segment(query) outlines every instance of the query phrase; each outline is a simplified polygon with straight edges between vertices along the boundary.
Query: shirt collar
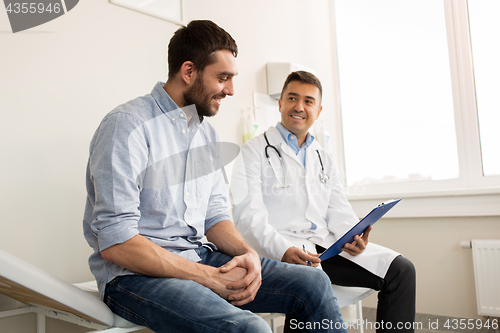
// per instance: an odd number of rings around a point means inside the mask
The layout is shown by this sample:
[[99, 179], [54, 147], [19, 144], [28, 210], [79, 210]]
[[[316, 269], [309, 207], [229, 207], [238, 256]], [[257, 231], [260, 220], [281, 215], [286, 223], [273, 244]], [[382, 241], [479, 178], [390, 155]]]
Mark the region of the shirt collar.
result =
[[[158, 106], [166, 116], [170, 118], [175, 117], [173, 118], [178, 118], [181, 112], [185, 117], [190, 110], [196, 110], [189, 106], [184, 108], [180, 108], [172, 99], [164, 89], [165, 83], [161, 82], [157, 82], [152, 91], [151, 90], [151, 94], [155, 100]], [[204, 117], [200, 116], [200, 123], [203, 122]]]
[[[296, 136], [287, 129], [279, 122], [276, 124], [276, 128], [280, 133], [282, 137], [287, 144], [289, 146], [296, 151], [300, 150], [300, 146], [299, 148]], [[311, 145], [314, 140], [314, 136], [312, 135], [308, 132], [306, 136], [305, 142], [305, 148], [307, 148]]]

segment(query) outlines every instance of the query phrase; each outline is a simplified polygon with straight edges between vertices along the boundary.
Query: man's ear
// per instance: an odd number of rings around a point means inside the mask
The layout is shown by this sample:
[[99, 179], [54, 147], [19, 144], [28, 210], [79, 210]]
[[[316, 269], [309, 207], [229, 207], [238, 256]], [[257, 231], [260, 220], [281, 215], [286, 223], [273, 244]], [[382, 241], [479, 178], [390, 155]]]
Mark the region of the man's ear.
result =
[[323, 107], [321, 105], [317, 113], [316, 118], [317, 120], [319, 118], [320, 114], [322, 111]]
[[181, 78], [186, 84], [190, 85], [195, 77], [194, 72], [195, 74], [195, 69], [194, 64], [190, 61], [185, 61], [181, 66], [180, 71], [179, 73]]
[[281, 97], [278, 101], [279, 109], [280, 114], [281, 112]]

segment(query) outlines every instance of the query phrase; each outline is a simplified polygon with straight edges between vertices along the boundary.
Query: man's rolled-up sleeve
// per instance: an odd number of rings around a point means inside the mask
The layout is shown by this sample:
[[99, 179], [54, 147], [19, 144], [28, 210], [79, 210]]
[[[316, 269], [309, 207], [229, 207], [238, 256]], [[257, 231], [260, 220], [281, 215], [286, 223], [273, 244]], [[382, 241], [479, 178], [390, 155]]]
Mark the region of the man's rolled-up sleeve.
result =
[[218, 223], [225, 220], [230, 220], [228, 212], [227, 187], [224, 177], [222, 168], [215, 171], [215, 176], [214, 182], [208, 204], [207, 213], [205, 221], [205, 233], [213, 226]]

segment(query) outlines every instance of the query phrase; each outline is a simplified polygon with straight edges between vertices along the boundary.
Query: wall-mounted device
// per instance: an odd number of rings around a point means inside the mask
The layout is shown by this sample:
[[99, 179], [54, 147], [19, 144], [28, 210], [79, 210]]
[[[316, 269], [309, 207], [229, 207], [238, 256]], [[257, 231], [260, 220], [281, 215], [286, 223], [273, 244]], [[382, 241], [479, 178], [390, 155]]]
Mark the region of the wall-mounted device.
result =
[[280, 98], [281, 91], [286, 78], [291, 72], [301, 70], [310, 72], [314, 74], [316, 73], [311, 69], [304, 66], [293, 63], [279, 62], [271, 62], [266, 64], [267, 74], [267, 81], [268, 95], [277, 100]]

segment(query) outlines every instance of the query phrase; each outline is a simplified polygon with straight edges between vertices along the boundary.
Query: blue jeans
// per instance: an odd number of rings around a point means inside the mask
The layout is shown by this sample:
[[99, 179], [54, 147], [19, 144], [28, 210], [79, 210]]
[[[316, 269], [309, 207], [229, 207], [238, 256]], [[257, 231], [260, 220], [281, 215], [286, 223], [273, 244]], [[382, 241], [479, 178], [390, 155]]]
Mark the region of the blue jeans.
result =
[[[234, 306], [211, 290], [193, 281], [173, 278], [155, 278], [142, 275], [133, 275], [117, 277], [107, 284], [104, 300], [113, 312], [134, 323], [145, 326], [156, 332], [218, 332], [222, 333], [237, 332], [259, 333], [270, 332], [270, 327], [262, 318], [254, 314], [270, 312], [296, 315], [297, 321], [293, 324], [298, 332], [347, 332], [342, 326], [342, 320], [329, 278], [322, 270], [306, 266], [292, 265], [272, 260], [261, 258], [262, 268], [262, 284], [256, 297], [252, 302], [240, 307]], [[219, 268], [233, 258], [220, 252], [200, 249], [200, 255], [203, 264]]]

